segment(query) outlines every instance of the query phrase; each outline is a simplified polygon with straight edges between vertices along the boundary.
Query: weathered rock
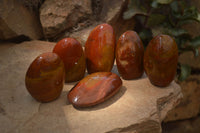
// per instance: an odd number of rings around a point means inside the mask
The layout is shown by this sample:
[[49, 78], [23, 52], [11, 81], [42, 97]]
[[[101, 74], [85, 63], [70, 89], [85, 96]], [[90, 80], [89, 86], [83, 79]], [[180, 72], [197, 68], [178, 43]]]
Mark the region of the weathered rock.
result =
[[[195, 69], [199, 69], [200, 71], [200, 56], [196, 57], [195, 58], [193, 52], [185, 52], [179, 56], [179, 62], [182, 64], [186, 64], [190, 66]], [[200, 54], [200, 47], [198, 49]]]
[[[128, 1], [129, 0], [111, 0], [113, 1], [105, 0], [93, 0], [93, 16], [88, 17], [86, 21], [82, 23], [78, 23], [78, 25], [72, 28], [74, 29], [70, 32], [67, 32], [62, 35], [59, 36], [58, 39], [55, 40], [59, 40], [66, 37], [73, 37], [80, 41], [82, 45], [85, 45], [85, 43], [89, 35], [93, 28], [100, 24], [105, 23], [107, 23], [113, 26], [115, 32], [116, 38], [117, 40], [121, 34], [128, 30], [132, 30], [133, 29], [135, 25], [135, 21], [134, 18], [127, 20], [123, 20], [123, 11], [125, 11], [127, 7]], [[89, 27], [87, 26], [88, 24], [89, 26]]]
[[14, 0], [1, 0], [0, 5], [0, 38], [1, 40], [5, 40], [15, 38], [19, 36], [25, 36], [30, 38], [31, 39], [39, 39], [43, 37], [42, 28], [39, 19], [34, 11], [29, 11], [21, 2]]
[[200, 76], [198, 75], [191, 75], [187, 80], [180, 83], [181, 89], [182, 87], [183, 98], [178, 106], [172, 110], [168, 112], [168, 113], [164, 121], [166, 122], [171, 121], [187, 119], [195, 117], [200, 113]]
[[79, 21], [88, 15], [89, 15], [92, 13], [91, 4], [91, 0], [67, 0], [69, 1], [63, 0], [46, 0], [43, 4], [40, 9], [40, 18], [44, 33], [46, 38], [50, 38], [54, 37], [58, 34], [64, 31], [69, 28], [71, 28], [76, 25]]
[[82, 30], [75, 32], [69, 35], [70, 37], [75, 38], [80, 42], [82, 46], [84, 46], [90, 33], [96, 26], [95, 24], [95, 26], [91, 26]]
[[[139, 133], [148, 132], [157, 133], [161, 132], [161, 122], [164, 118], [167, 112], [173, 108], [178, 102], [181, 96], [181, 89], [174, 81], [167, 88], [160, 88], [153, 86], [145, 76], [142, 78], [137, 80], [123, 81], [123, 85], [119, 92], [115, 96], [101, 104], [98, 105], [91, 108], [87, 108], [80, 110], [74, 108], [67, 100], [68, 91], [77, 83], [65, 84], [63, 91], [59, 99], [49, 103], [42, 104], [36, 101], [30, 96], [25, 87], [24, 81], [25, 77], [25, 73], [28, 67], [35, 57], [44, 52], [52, 51], [55, 43], [36, 41], [26, 42], [15, 45], [13, 44], [0, 44], [0, 73], [1, 77], [0, 82], [0, 132], [3, 133], [7, 132], [10, 133], [28, 133], [26, 132], [35, 133], [47, 133], [51, 132], [68, 133], [82, 133], [123, 132], [141, 132]], [[114, 66], [114, 72], [116, 72], [116, 66]]]
[[100, 15], [100, 17], [101, 19], [107, 21], [105, 22], [109, 22], [113, 20], [114, 18], [119, 16], [122, 10], [122, 8], [125, 8], [123, 7], [127, 5], [124, 4], [128, 4], [127, 0], [114, 0], [112, 1], [102, 0], [101, 5], [102, 3], [102, 9]]
[[190, 119], [178, 121], [176, 121], [165, 123], [162, 124], [162, 133], [199, 133], [200, 129], [200, 116], [198, 116], [198, 117]]
[[123, 18], [123, 14], [127, 7], [128, 1], [129, 0], [111, 0], [113, 1], [107, 0], [103, 0], [102, 3], [102, 8], [100, 16], [101, 20], [102, 21], [107, 23], [113, 26], [114, 30], [115, 31], [117, 40], [118, 40], [119, 36], [123, 33], [128, 30], [132, 30], [133, 29], [135, 25], [135, 21], [134, 18], [132, 18], [128, 20], [124, 20]]

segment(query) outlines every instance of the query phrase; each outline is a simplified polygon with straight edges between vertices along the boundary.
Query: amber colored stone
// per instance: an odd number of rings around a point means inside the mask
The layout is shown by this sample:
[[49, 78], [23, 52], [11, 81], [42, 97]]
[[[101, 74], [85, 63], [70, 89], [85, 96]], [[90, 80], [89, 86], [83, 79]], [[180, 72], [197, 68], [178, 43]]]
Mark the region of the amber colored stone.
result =
[[86, 107], [95, 105], [103, 102], [118, 92], [118, 91], [122, 85], [122, 81], [120, 78], [120, 77], [113, 73], [109, 72], [97, 72], [87, 76], [83, 79], [77, 84], [72, 88], [68, 94], [68, 98], [69, 102], [73, 104], [76, 107]]
[[58, 54], [63, 61], [65, 66], [66, 77], [65, 78], [66, 82], [72, 82], [77, 81], [83, 78], [85, 73], [86, 65], [84, 52], [81, 45], [76, 39], [72, 38], [65, 38], [61, 40], [55, 45], [55, 46], [53, 50], [54, 53]]
[[65, 76], [65, 72], [64, 65], [62, 61], [57, 54], [50, 52], [46, 53], [44, 53], [40, 55], [32, 62], [27, 71], [25, 79], [25, 84], [28, 91], [31, 95], [32, 97], [41, 102], [49, 102], [54, 100], [59, 97], [62, 91], [64, 83]]
[[132, 31], [127, 31], [121, 35], [118, 41], [116, 49], [116, 61], [118, 70], [123, 79], [127, 79], [127, 80], [141, 77], [144, 71], [143, 67], [143, 63], [144, 49], [143, 44], [140, 38], [136, 32]]
[[174, 39], [171, 37], [167, 35], [158, 35], [151, 40], [146, 49], [144, 56], [144, 69], [151, 83], [157, 86], [164, 87], [169, 85], [174, 78], [176, 74], [178, 59], [178, 50], [177, 45]]
[[111, 71], [112, 68], [114, 63], [115, 49], [115, 36], [113, 28], [108, 24], [101, 24], [97, 26], [91, 31], [91, 32], [87, 40], [85, 45], [86, 61], [88, 73], [101, 72], [107, 72]]

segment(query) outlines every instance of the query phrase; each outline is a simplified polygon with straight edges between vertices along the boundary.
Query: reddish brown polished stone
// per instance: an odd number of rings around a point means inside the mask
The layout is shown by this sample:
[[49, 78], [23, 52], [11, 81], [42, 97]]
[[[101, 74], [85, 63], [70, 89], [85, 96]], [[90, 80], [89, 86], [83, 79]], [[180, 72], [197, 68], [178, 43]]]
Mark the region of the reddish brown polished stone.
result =
[[59, 97], [63, 88], [65, 75], [64, 65], [62, 61], [57, 54], [49, 52], [50, 53], [44, 53], [38, 56], [30, 65], [26, 74], [25, 81], [26, 87], [28, 91], [31, 95], [33, 97], [37, 100], [41, 102], [48, 102], [53, 100]]
[[144, 68], [146, 73], [152, 84], [163, 87], [169, 85], [174, 78], [176, 74], [178, 58], [178, 50], [177, 45], [174, 39], [171, 37], [167, 35], [158, 35], [151, 40], [146, 49], [144, 56]]
[[143, 63], [144, 49], [143, 44], [140, 38], [136, 32], [132, 31], [127, 31], [121, 35], [118, 41], [116, 49], [116, 61], [118, 70], [123, 79], [127, 79], [127, 80], [141, 77], [144, 71], [143, 68]]
[[76, 85], [72, 88], [68, 94], [68, 98], [69, 102], [73, 104], [76, 107], [86, 107], [95, 105], [101, 103], [109, 98], [118, 92], [118, 91], [122, 85], [122, 81], [120, 78], [120, 77], [113, 73], [109, 72], [98, 72], [87, 76], [83, 79]]
[[58, 54], [63, 61], [65, 66], [66, 78], [65, 77], [66, 82], [72, 82], [77, 81], [83, 78], [85, 73], [86, 65], [84, 52], [81, 45], [76, 39], [72, 38], [65, 38], [61, 40], [60, 40], [55, 46], [53, 50], [54, 53]]
[[98, 72], [102, 71], [103, 72], [107, 72], [111, 71], [112, 67], [113, 67], [115, 50], [115, 36], [113, 28], [110, 25], [106, 24], [102, 24], [100, 25], [99, 25], [92, 30], [89, 36], [85, 45], [86, 61], [88, 73]]

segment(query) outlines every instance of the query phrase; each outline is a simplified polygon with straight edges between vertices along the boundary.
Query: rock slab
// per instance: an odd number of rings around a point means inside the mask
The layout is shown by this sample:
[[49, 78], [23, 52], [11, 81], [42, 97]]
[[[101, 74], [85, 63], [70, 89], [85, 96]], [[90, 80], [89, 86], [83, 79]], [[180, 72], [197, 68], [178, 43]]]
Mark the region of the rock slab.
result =
[[164, 121], [167, 122], [171, 121], [182, 120], [186, 119], [193, 118], [199, 115], [200, 111], [200, 76], [198, 75], [191, 75], [184, 81], [180, 83], [181, 89], [182, 87], [183, 98], [181, 100], [180, 104], [178, 105], [173, 109], [169, 111]]
[[39, 17], [37, 17], [36, 13], [27, 9], [21, 2], [14, 0], [1, 0], [0, 3], [0, 40], [5, 40], [15, 38], [21, 36], [25, 36], [30, 38], [31, 39], [39, 39], [43, 37], [43, 34], [41, 25], [39, 19]]
[[[58, 133], [101, 133], [106, 132], [110, 133], [127, 132], [137, 132], [144, 133], [148, 132], [157, 133], [161, 133], [161, 122], [165, 117], [167, 112], [176, 106], [182, 96], [180, 86], [173, 82], [167, 88], [161, 88], [153, 86], [145, 76], [137, 80], [131, 80], [127, 81], [123, 80], [123, 85], [117, 94], [103, 103], [90, 108], [76, 109], [67, 101], [67, 95], [69, 91], [76, 83], [65, 84], [64, 89], [60, 97], [55, 101], [48, 103], [40, 103], [36, 101], [30, 96], [25, 87], [24, 82], [25, 74], [29, 66], [33, 59], [43, 52], [51, 51], [55, 44], [53, 43], [38, 41], [32, 41], [14, 45], [16, 44], [0, 44], [0, 73], [1, 77], [0, 82], [0, 132], [3, 133], [51, 133], [49, 132]], [[113, 67], [113, 72], [117, 73], [116, 66]]]

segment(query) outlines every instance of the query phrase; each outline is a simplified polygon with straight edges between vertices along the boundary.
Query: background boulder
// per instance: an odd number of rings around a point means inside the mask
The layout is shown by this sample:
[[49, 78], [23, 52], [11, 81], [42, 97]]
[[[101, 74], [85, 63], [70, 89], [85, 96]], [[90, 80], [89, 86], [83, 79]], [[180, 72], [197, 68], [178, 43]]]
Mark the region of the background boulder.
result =
[[20, 36], [24, 36], [29, 38], [32, 39], [41, 39], [43, 36], [43, 34], [40, 22], [36, 12], [29, 10], [22, 2], [14, 0], [1, 0], [0, 5], [0, 40], [6, 40], [16, 38]]
[[56, 36], [57, 36], [68, 29], [71, 28], [77, 24], [78, 22], [92, 14], [91, 0], [67, 0], [69, 1], [63, 0], [45, 0], [40, 9], [40, 19], [43, 29], [44, 34], [46, 38], [52, 38]]

